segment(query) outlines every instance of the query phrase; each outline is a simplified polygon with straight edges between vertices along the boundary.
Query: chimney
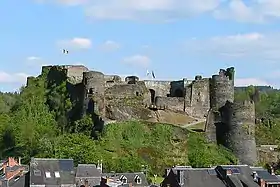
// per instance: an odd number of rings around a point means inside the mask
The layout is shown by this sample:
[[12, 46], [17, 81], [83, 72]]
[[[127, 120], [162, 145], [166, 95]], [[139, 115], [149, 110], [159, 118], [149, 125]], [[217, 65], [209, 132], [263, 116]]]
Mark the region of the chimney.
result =
[[89, 187], [87, 178], [85, 181], [85, 187]]
[[269, 171], [271, 175], [275, 175], [275, 172], [273, 166], [270, 166], [270, 167]]
[[169, 174], [171, 169], [169, 168], [167, 169], [166, 170], [166, 178]]
[[102, 159], [101, 162], [98, 160], [97, 168], [100, 172], [101, 174], [102, 172]]
[[177, 175], [180, 186], [181, 185], [185, 184], [184, 183], [184, 171], [182, 170], [177, 170]]
[[264, 180], [263, 179], [259, 179], [259, 183], [258, 181], [260, 187], [265, 187], [266, 185]]
[[258, 182], [258, 175], [256, 171], [254, 171], [253, 174], [253, 180], [256, 182]]
[[21, 165], [21, 157], [19, 157], [18, 160], [18, 164]]

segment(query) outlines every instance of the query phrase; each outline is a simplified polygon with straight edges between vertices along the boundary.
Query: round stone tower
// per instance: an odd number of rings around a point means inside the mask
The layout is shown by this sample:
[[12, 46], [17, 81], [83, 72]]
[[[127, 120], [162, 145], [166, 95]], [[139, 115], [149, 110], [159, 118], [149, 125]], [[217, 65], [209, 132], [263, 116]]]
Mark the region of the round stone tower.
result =
[[84, 95], [84, 112], [95, 113], [95, 114], [100, 116], [104, 115], [105, 107], [104, 99], [105, 89], [105, 82], [104, 75], [102, 72], [94, 71], [90, 71], [88, 72], [84, 72], [83, 75]]
[[135, 76], [128, 76], [125, 78], [125, 82], [127, 82], [127, 84], [137, 84], [135, 83], [139, 81], [139, 77]]
[[211, 85], [211, 94], [210, 92], [211, 102], [210, 101], [211, 108], [215, 109], [213, 110], [218, 110], [223, 106], [224, 106], [227, 101], [233, 102], [234, 98], [234, 68], [228, 68], [227, 70], [221, 69], [220, 70], [219, 75], [214, 75], [212, 76]]
[[256, 164], [257, 160], [257, 155], [255, 137], [255, 105], [253, 101], [238, 101], [240, 102], [235, 101], [234, 103], [230, 102], [227, 102], [223, 109], [222, 116], [222, 121], [226, 127], [227, 131], [225, 134], [225, 140], [224, 145], [231, 150], [235, 154], [242, 164], [252, 165]]
[[232, 67], [230, 68], [225, 69], [227, 70], [221, 69], [220, 68], [219, 75], [213, 75], [210, 81], [210, 109], [207, 116], [206, 133], [209, 140], [214, 143], [219, 143], [224, 141], [219, 139], [225, 134], [223, 125], [221, 121], [221, 116], [220, 109], [225, 105], [227, 101], [233, 102], [234, 100], [234, 68]]

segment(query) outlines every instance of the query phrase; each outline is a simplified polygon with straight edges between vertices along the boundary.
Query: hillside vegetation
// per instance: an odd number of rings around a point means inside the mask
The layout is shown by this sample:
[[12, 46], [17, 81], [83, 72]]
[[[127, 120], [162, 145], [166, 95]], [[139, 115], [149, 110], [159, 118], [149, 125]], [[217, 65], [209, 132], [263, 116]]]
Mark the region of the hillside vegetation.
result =
[[258, 145], [265, 144], [274, 144], [279, 145], [280, 141], [280, 90], [274, 90], [269, 87], [267, 89], [263, 89], [266, 87], [256, 87], [250, 86], [245, 89], [237, 89], [235, 92], [235, 99], [238, 100], [251, 99], [255, 101], [256, 109], [256, 116], [257, 120], [256, 131], [256, 140]]
[[236, 158], [229, 152], [223, 148], [212, 144], [208, 144], [203, 134], [191, 132], [170, 125], [132, 121], [107, 125], [102, 132], [96, 130], [92, 125], [91, 116], [86, 115], [81, 119], [74, 119], [72, 110], [77, 103], [71, 102], [66, 88], [67, 84], [65, 80], [58, 82], [48, 82], [44, 74], [31, 80], [30, 79], [28, 87], [22, 88], [20, 94], [0, 94], [0, 103], [4, 110], [0, 110], [0, 153], [2, 158], [9, 156], [22, 156], [23, 162], [28, 163], [31, 157], [62, 158], [73, 158], [76, 163], [97, 163], [97, 160], [103, 160], [105, 171], [125, 172], [130, 171], [141, 171], [144, 165], [150, 174], [162, 174], [165, 167], [177, 164], [184, 165], [191, 165], [195, 167], [200, 167], [218, 164], [230, 164], [236, 162]]
[[[177, 164], [184, 165], [190, 165], [194, 167], [205, 167], [218, 164], [232, 164], [236, 163], [236, 159], [229, 151], [222, 147], [212, 144], [207, 143], [203, 133], [198, 133], [170, 125], [149, 122], [131, 121], [120, 123], [116, 123], [108, 125], [101, 131], [93, 125], [91, 116], [85, 115], [81, 120], [73, 110], [77, 104], [70, 100], [67, 90], [67, 81], [62, 79], [60, 81], [52, 82], [47, 82], [46, 73], [29, 81], [28, 87], [22, 88], [20, 94], [0, 94], [0, 154], [2, 158], [9, 156], [21, 156], [24, 162], [28, 164], [30, 157], [63, 158], [73, 158], [76, 163], [97, 163], [97, 160], [103, 160], [105, 171], [125, 172], [132, 171], [141, 171], [144, 165], [150, 174], [163, 174], [165, 167]], [[257, 103], [257, 117], [261, 121], [257, 128], [257, 142], [263, 144], [278, 144], [280, 135], [280, 105], [280, 94], [278, 91], [262, 92], [257, 91], [254, 87], [250, 87], [236, 92], [236, 99], [253, 98]]]

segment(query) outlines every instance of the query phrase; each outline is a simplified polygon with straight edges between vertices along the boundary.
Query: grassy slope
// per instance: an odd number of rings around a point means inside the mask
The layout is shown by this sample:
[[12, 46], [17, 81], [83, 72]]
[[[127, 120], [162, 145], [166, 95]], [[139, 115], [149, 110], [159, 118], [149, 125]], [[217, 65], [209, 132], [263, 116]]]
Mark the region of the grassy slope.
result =
[[[104, 133], [101, 139], [100, 146], [105, 148], [104, 157], [106, 155], [108, 164], [106, 165], [115, 166], [112, 168], [105, 168], [108, 170], [114, 169], [115, 170], [124, 170], [129, 171], [141, 169], [141, 165], [149, 165], [151, 174], [162, 174], [165, 168], [175, 165], [191, 165], [195, 167], [199, 167], [220, 164], [229, 164], [235, 162], [235, 158], [228, 152], [222, 148], [212, 144], [208, 144], [202, 134], [189, 132], [188, 130], [168, 125], [132, 121], [132, 122], [110, 124], [106, 128]], [[119, 166], [113, 165], [116, 164], [120, 164]]]

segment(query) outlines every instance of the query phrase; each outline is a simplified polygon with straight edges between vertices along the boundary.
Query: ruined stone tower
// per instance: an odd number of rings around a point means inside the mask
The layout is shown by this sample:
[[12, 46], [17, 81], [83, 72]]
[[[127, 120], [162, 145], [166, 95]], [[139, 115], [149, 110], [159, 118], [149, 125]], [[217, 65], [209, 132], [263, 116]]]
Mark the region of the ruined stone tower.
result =
[[234, 68], [229, 68], [226, 70], [221, 69], [218, 75], [213, 75], [210, 82], [210, 105], [211, 107], [208, 113], [206, 127], [206, 132], [208, 139], [212, 142], [223, 145], [234, 153], [242, 164], [254, 165], [257, 161], [256, 145], [255, 138], [255, 106], [253, 101], [243, 101], [238, 102], [234, 100]]
[[221, 116], [220, 109], [225, 105], [227, 101], [233, 102], [234, 100], [234, 68], [232, 67], [230, 68], [225, 69], [227, 70], [221, 69], [220, 68], [219, 75], [213, 75], [210, 81], [210, 109], [208, 113], [207, 119], [206, 130], [208, 138], [211, 142], [220, 143], [219, 141], [224, 141], [219, 139], [225, 133], [224, 130], [223, 124], [221, 122]]
[[86, 113], [95, 114], [99, 116], [103, 116], [104, 115], [105, 107], [104, 99], [105, 89], [105, 85], [104, 74], [100, 72], [96, 71], [90, 71], [88, 72], [84, 72], [83, 75], [84, 95], [84, 113]]
[[255, 105], [253, 101], [236, 101], [233, 103], [228, 101], [223, 108], [221, 113], [222, 115], [222, 123], [225, 125], [226, 133], [224, 134], [225, 138], [224, 145], [231, 150], [235, 154], [242, 164], [254, 165], [257, 161], [256, 145], [255, 138]]

